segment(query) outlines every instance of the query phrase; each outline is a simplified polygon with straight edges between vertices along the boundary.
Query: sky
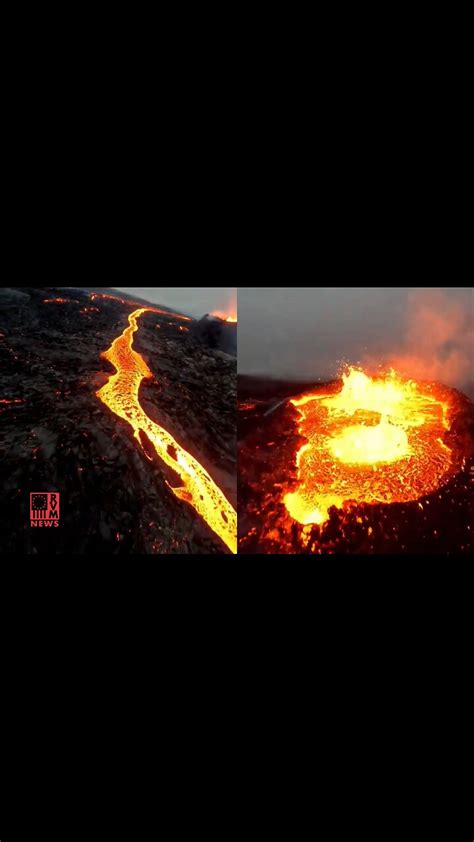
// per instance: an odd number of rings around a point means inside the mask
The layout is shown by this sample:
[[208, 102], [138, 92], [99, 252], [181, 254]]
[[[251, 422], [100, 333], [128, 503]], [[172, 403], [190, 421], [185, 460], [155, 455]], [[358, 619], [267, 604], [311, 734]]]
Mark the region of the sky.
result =
[[457, 288], [431, 289], [413, 288], [238, 288], [238, 369], [241, 374], [256, 374], [293, 379], [331, 378], [339, 374], [344, 361], [355, 364], [393, 359], [413, 377], [422, 375], [444, 378], [448, 385], [457, 386], [474, 379], [474, 347], [473, 290]]
[[170, 288], [156, 287], [146, 287], [142, 288], [134, 287], [132, 288], [114, 288], [133, 296], [137, 296], [155, 304], [160, 304], [169, 308], [174, 308], [183, 313], [198, 318], [218, 310], [226, 315], [235, 315], [236, 305], [236, 288], [216, 288], [195, 287], [191, 288], [179, 287]]

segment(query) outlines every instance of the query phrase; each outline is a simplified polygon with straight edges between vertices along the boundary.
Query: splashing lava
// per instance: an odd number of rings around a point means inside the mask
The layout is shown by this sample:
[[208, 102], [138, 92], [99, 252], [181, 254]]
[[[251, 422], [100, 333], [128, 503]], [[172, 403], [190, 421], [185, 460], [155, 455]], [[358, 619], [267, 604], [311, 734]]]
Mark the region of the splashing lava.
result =
[[116, 372], [96, 394], [99, 399], [117, 415], [128, 422], [133, 428], [135, 437], [143, 449], [139, 431], [145, 432], [160, 458], [179, 475], [184, 486], [176, 488], [169, 486], [175, 496], [191, 505], [200, 516], [233, 553], [237, 553], [237, 537], [236, 512], [209, 475], [191, 454], [184, 450], [166, 430], [149, 418], [139, 403], [138, 394], [142, 380], [153, 376], [143, 358], [132, 348], [133, 336], [138, 328], [136, 319], [152, 308], [140, 308], [131, 313], [128, 319], [129, 325], [102, 356], [115, 366]]
[[415, 500], [439, 487], [449, 477], [452, 463], [451, 449], [443, 442], [443, 435], [449, 427], [449, 405], [434, 392], [411, 381], [403, 381], [393, 372], [382, 378], [372, 379], [361, 371], [352, 368], [343, 377], [343, 389], [334, 395], [309, 394], [291, 401], [299, 413], [299, 433], [307, 440], [297, 452], [298, 488], [284, 495], [284, 503], [290, 516], [301, 524], [324, 523], [328, 518], [331, 505], [342, 509], [344, 501], [375, 503], [405, 502]]

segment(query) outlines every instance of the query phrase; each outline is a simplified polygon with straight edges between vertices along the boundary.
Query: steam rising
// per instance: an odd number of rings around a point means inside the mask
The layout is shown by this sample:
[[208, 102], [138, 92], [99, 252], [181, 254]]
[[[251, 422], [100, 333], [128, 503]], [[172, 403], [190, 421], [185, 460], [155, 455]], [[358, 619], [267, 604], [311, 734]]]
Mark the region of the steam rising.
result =
[[403, 375], [422, 380], [435, 380], [451, 386], [462, 388], [474, 380], [474, 335], [473, 294], [471, 289], [467, 307], [465, 302], [451, 296], [447, 291], [439, 289], [410, 290], [408, 298], [407, 325], [403, 350], [390, 356], [390, 364]]

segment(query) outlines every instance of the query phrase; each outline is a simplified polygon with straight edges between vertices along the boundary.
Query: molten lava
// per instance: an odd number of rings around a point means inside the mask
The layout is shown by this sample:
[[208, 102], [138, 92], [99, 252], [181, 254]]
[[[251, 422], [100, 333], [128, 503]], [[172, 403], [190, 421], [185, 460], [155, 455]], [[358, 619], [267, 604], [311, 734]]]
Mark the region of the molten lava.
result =
[[452, 465], [452, 452], [442, 439], [449, 426], [449, 404], [435, 393], [435, 388], [400, 379], [392, 370], [388, 376], [372, 379], [361, 371], [352, 368], [343, 377], [343, 388], [335, 394], [308, 394], [291, 402], [299, 411], [299, 432], [306, 440], [296, 455], [298, 484], [297, 489], [284, 495], [284, 502], [290, 516], [300, 524], [323, 523], [328, 519], [331, 505], [341, 509], [346, 501], [373, 503], [389, 503], [413, 501], [435, 490], [449, 477]]
[[234, 554], [237, 550], [237, 529], [236, 512], [216, 484], [196, 459], [177, 443], [175, 439], [162, 427], [150, 419], [139, 403], [138, 393], [142, 380], [153, 376], [142, 356], [132, 349], [133, 336], [137, 329], [137, 319], [147, 311], [154, 312], [155, 308], [144, 308], [136, 309], [128, 316], [129, 325], [102, 356], [113, 364], [116, 371], [96, 394], [105, 405], [131, 425], [135, 437], [147, 456], [140, 433], [145, 433], [160, 458], [180, 476], [183, 486], [176, 487], [169, 486], [175, 496], [189, 503], [212, 530]]

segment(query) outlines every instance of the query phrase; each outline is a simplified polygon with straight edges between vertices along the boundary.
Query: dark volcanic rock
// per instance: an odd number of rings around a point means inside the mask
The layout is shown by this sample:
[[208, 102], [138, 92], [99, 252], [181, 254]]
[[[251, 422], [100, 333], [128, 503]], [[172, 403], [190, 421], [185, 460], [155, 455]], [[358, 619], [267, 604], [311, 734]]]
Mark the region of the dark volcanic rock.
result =
[[10, 288], [0, 288], [0, 306], [7, 306], [11, 304], [22, 304], [29, 301], [30, 296], [26, 293], [22, 291], [17, 290]]
[[218, 317], [207, 314], [197, 322], [193, 323], [192, 330], [193, 335], [206, 347], [222, 351], [233, 356], [237, 356], [237, 323], [228, 322]]

